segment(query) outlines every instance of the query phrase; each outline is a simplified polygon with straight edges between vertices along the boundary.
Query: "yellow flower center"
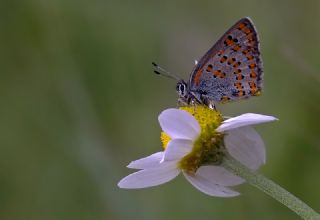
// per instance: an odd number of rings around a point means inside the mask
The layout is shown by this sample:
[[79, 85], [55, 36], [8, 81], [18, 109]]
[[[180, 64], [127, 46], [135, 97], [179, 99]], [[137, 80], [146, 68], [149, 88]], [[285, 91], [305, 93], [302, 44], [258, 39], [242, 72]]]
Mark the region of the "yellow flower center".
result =
[[[223, 134], [216, 132], [216, 128], [220, 125], [223, 120], [222, 115], [218, 111], [210, 109], [208, 107], [201, 105], [194, 106], [180, 107], [180, 109], [188, 112], [192, 114], [198, 122], [201, 128], [200, 135], [194, 140], [193, 145], [192, 151], [181, 159], [179, 162], [179, 168], [191, 174], [196, 172], [196, 171], [201, 165], [210, 164], [217, 164], [221, 163], [223, 155], [223, 148], [222, 144], [223, 138]], [[161, 140], [163, 144], [164, 149], [166, 149], [168, 143], [171, 139], [168, 135], [163, 132], [161, 134]]]

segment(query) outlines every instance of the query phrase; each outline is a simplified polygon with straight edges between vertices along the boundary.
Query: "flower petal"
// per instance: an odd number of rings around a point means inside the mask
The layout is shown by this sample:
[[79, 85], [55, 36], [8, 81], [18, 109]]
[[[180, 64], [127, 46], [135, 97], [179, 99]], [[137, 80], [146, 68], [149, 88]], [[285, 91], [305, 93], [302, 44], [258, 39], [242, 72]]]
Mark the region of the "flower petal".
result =
[[162, 184], [167, 182], [175, 178], [180, 172], [181, 171], [177, 168], [176, 163], [172, 163], [168, 162], [167, 163], [163, 163], [158, 166], [160, 167], [155, 168], [147, 169], [136, 172], [129, 175], [124, 178], [118, 183], [118, 187], [123, 188], [131, 189], [140, 188], [150, 187]]
[[200, 133], [200, 127], [198, 123], [194, 117], [189, 113], [185, 111], [177, 109], [168, 109], [166, 110], [165, 110], [160, 114], [158, 119], [161, 127], [163, 131], [173, 139], [187, 139], [192, 140], [196, 138]]
[[189, 175], [186, 173], [184, 173], [184, 175], [189, 182], [200, 191], [211, 196], [222, 197], [232, 197], [237, 196], [240, 194], [238, 192], [234, 191], [227, 187], [221, 186], [217, 184], [213, 183], [202, 177], [197, 175], [193, 176]]
[[128, 168], [137, 169], [146, 169], [155, 167], [159, 166], [161, 159], [163, 158], [164, 152], [158, 152], [149, 156], [133, 161], [127, 166]]
[[240, 127], [257, 124], [274, 121], [279, 119], [272, 116], [263, 115], [259, 114], [250, 113], [246, 113], [239, 116], [228, 119], [224, 121], [223, 122], [217, 129], [218, 132], [222, 132], [227, 130], [234, 129]]
[[229, 153], [236, 159], [243, 164], [249, 168], [254, 170], [258, 169], [261, 165], [265, 163], [266, 159], [266, 155], [264, 143], [262, 139], [258, 133], [251, 127], [247, 126], [248, 127], [243, 127], [235, 129], [228, 131], [224, 138], [224, 142]]
[[178, 160], [185, 156], [186, 155], [191, 152], [192, 148], [192, 144], [193, 144], [191, 140], [179, 139], [174, 139], [169, 142], [167, 147], [164, 153], [163, 158], [161, 162], [166, 161]]
[[223, 167], [219, 166], [202, 166], [197, 170], [196, 175], [200, 176], [209, 181], [213, 183], [215, 183], [222, 186], [233, 186], [241, 184], [246, 181], [240, 177], [233, 174], [227, 170]]

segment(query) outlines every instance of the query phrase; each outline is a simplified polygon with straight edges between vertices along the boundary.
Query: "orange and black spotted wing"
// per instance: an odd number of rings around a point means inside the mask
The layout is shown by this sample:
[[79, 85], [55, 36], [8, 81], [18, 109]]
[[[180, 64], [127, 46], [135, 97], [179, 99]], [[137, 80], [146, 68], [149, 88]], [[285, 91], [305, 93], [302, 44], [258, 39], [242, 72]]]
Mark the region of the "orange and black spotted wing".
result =
[[190, 91], [199, 95], [203, 95], [213, 102], [223, 102], [232, 101], [253, 96], [260, 95], [262, 88], [262, 77], [263, 73], [262, 68], [262, 61], [260, 55], [259, 41], [256, 29], [251, 19], [247, 18], [241, 19], [228, 30], [207, 53], [203, 56], [195, 67], [190, 76], [189, 87]]

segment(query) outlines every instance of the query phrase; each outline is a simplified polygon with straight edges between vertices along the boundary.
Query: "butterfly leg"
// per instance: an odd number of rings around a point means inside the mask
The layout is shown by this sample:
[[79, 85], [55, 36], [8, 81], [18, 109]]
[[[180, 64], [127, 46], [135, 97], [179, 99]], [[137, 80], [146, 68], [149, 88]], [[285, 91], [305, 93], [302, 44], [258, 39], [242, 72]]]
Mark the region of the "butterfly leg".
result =
[[183, 100], [179, 98], [177, 103], [178, 107], [182, 107], [187, 105], [187, 103]]
[[201, 95], [201, 100], [204, 105], [206, 105], [211, 109], [216, 111], [216, 108], [213, 100], [211, 100], [208, 96], [204, 95]]
[[193, 116], [196, 112], [196, 101], [193, 99], [191, 99], [190, 103], [193, 107]]
[[216, 111], [217, 110], [213, 102], [211, 103], [209, 103], [208, 106], [209, 108]]

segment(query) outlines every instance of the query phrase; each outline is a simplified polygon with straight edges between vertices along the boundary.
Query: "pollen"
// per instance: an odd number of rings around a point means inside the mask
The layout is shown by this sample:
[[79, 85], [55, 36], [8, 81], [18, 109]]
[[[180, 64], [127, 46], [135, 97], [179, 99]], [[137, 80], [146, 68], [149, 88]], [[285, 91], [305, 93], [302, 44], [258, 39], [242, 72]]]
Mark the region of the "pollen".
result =
[[[194, 174], [199, 167], [206, 164], [213, 164], [217, 165], [221, 163], [223, 156], [224, 149], [223, 142], [223, 133], [216, 132], [216, 128], [222, 123], [223, 119], [222, 115], [218, 111], [210, 109], [206, 106], [200, 105], [192, 106], [183, 107], [179, 108], [192, 114], [198, 122], [200, 126], [201, 130], [199, 137], [193, 140], [193, 146], [192, 151], [181, 159], [178, 164], [179, 168], [190, 174]], [[161, 134], [161, 139], [164, 149], [166, 149], [168, 143], [171, 139], [168, 135], [163, 132]]]
[[163, 145], [163, 148], [166, 149], [166, 148], [168, 144], [168, 143], [171, 139], [166, 133], [162, 132], [161, 131], [161, 135], [160, 138]]
[[200, 105], [195, 105], [197, 106], [192, 106], [180, 107], [180, 109], [188, 112], [192, 114], [198, 122], [201, 128], [201, 130], [202, 132], [210, 127], [212, 127], [217, 128], [221, 123], [223, 119], [221, 113], [215, 110], [213, 110], [211, 109], [206, 106]]

